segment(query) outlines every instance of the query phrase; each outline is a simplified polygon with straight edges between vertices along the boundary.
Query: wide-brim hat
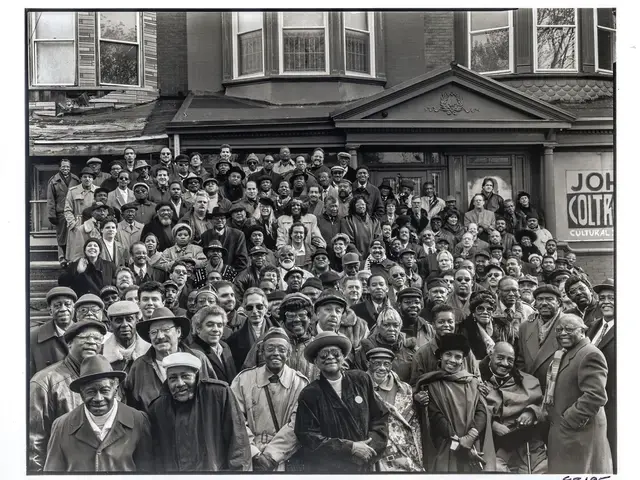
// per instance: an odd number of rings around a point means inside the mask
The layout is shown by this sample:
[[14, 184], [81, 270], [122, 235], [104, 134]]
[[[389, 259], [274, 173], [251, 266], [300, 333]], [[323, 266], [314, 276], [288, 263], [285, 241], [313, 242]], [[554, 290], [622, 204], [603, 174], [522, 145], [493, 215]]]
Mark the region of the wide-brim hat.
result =
[[468, 355], [470, 351], [470, 347], [467, 339], [464, 335], [460, 334], [446, 334], [441, 337], [439, 342], [439, 346], [436, 351], [436, 357], [439, 358], [443, 352], [458, 350], [463, 352], [464, 356]]
[[261, 197], [258, 199], [258, 203], [263, 205], [267, 205], [271, 207], [273, 209], [275, 208], [275, 204], [274, 200], [270, 197]]
[[615, 290], [614, 281], [614, 279], [610, 278], [608, 278], [602, 283], [594, 286], [593, 289], [597, 294], [604, 290]]
[[515, 236], [518, 243], [521, 243], [522, 238], [526, 236], [530, 238], [532, 243], [534, 243], [537, 239], [537, 233], [533, 231], [528, 229], [524, 229], [517, 232]]
[[200, 177], [196, 175], [191, 172], [182, 182], [183, 187], [186, 188], [190, 180], [195, 179], [197, 179], [201, 188], [203, 185], [203, 179]]
[[114, 371], [108, 360], [102, 355], [94, 355], [84, 359], [80, 367], [80, 376], [69, 384], [69, 389], [74, 392], [79, 393], [81, 386], [88, 382], [104, 378], [116, 378], [121, 382], [126, 378], [127, 374], [123, 371]]
[[246, 175], [243, 169], [236, 165], [232, 165], [232, 166], [229, 170], [227, 175], [229, 176], [232, 173], [236, 173], [240, 174], [242, 181], [246, 176]]
[[325, 331], [320, 333], [305, 347], [304, 354], [306, 360], [311, 363], [314, 363], [317, 353], [323, 348], [327, 346], [336, 346], [343, 352], [343, 356], [347, 357], [351, 351], [352, 347], [351, 341], [344, 335], [330, 331]]
[[161, 307], [156, 309], [149, 320], [140, 321], [136, 325], [136, 330], [142, 339], [149, 343], [152, 343], [149, 336], [150, 325], [157, 321], [168, 320], [173, 321], [177, 326], [181, 328], [181, 340], [187, 337], [190, 331], [191, 324], [189, 319], [181, 316], [177, 316], [169, 309], [165, 307]]
[[95, 179], [97, 175], [96, 174], [91, 167], [84, 167], [81, 171], [80, 176], [82, 176], [86, 174], [90, 175]]
[[150, 168], [149, 164], [144, 160], [138, 160], [135, 165], [133, 171], [143, 168]]

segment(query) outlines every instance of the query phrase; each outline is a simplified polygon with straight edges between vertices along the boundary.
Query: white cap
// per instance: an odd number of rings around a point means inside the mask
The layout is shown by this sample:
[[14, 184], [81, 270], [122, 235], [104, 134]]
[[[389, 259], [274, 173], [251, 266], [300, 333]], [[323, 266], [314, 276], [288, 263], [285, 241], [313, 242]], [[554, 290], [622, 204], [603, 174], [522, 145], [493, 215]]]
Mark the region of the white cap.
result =
[[192, 368], [196, 370], [200, 370], [202, 365], [201, 360], [197, 357], [189, 353], [183, 352], [177, 352], [169, 355], [162, 360], [163, 367], [168, 368], [178, 366], [184, 366]]

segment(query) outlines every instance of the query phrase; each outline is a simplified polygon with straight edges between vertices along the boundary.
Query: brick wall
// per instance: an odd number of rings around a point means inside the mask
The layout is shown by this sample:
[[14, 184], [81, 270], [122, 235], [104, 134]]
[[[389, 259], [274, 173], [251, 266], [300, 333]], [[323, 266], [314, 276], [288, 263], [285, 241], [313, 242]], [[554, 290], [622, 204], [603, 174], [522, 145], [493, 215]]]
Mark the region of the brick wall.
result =
[[577, 256], [577, 264], [585, 270], [594, 284], [602, 283], [607, 278], [614, 278], [614, 258], [613, 254], [599, 254], [579, 253]]
[[434, 69], [448, 65], [454, 58], [454, 13], [449, 11], [432, 11], [425, 13], [424, 20], [424, 35], [425, 49], [426, 71], [430, 71]]
[[187, 65], [187, 41], [186, 12], [157, 12], [157, 29], [159, 33], [157, 39], [158, 61], [158, 86], [162, 96], [186, 95], [188, 90]]
[[425, 73], [425, 46], [423, 41], [425, 24], [424, 17], [426, 12], [383, 12], [385, 39], [385, 48], [387, 87], [391, 87]]

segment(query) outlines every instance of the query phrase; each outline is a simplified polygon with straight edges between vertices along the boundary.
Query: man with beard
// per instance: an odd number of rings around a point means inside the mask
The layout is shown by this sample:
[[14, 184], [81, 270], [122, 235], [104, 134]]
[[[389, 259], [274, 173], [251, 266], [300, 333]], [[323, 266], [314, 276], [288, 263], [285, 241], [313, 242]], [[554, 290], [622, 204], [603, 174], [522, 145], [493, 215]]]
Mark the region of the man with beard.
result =
[[518, 280], [519, 287], [520, 291], [520, 300], [529, 306], [533, 306], [534, 302], [533, 292], [538, 286], [538, 282], [536, 278], [529, 275], [525, 275]]
[[77, 295], [71, 288], [56, 286], [47, 292], [46, 299], [51, 319], [41, 325], [30, 330], [29, 350], [30, 378], [41, 370], [64, 359], [68, 352], [68, 346], [63, 339], [64, 333], [73, 323], [74, 311], [74, 303], [77, 299]]
[[225, 310], [227, 317], [227, 326], [234, 332], [240, 329], [246, 320], [246, 317], [238, 316], [236, 309], [238, 305], [235, 289], [231, 282], [223, 280], [212, 283], [213, 288], [218, 292], [218, 304]]
[[424, 318], [420, 317], [420, 313], [424, 307], [422, 293], [420, 289], [412, 287], [408, 287], [400, 291], [397, 295], [397, 300], [396, 304], [402, 320], [402, 325], [401, 332], [406, 336], [407, 344], [413, 348], [419, 348], [430, 341], [434, 337], [434, 332], [433, 328]]
[[282, 179], [281, 175], [274, 171], [274, 157], [270, 154], [266, 154], [263, 159], [263, 164], [262, 169], [258, 172], [253, 173], [248, 176], [248, 181], [257, 181], [260, 186], [261, 190], [263, 190], [261, 178], [268, 177], [271, 181], [271, 189], [274, 185], [278, 185]]
[[558, 323], [558, 317], [562, 314], [561, 303], [561, 294], [557, 287], [549, 285], [544, 285], [537, 288], [534, 292], [534, 307], [537, 313], [529, 317], [527, 321], [523, 322], [520, 327], [518, 337], [518, 345], [516, 355], [516, 368], [536, 377], [544, 393], [547, 387], [547, 372], [555, 353], [559, 348], [554, 329]]
[[192, 205], [183, 200], [182, 195], [182, 182], [179, 180], [172, 180], [169, 185], [169, 191], [170, 197], [167, 203], [172, 207], [174, 219], [185, 217]]
[[123, 154], [124, 162], [123, 169], [129, 171], [127, 172], [133, 173], [135, 164], [136, 154], [135, 150], [131, 147], [125, 147]]
[[607, 420], [607, 436], [610, 445], [615, 474], [617, 470], [617, 406], [616, 402], [617, 392], [617, 366], [615, 342], [615, 288], [613, 279], [607, 279], [604, 283], [594, 286], [593, 290], [598, 296], [598, 305], [603, 317], [595, 320], [587, 332], [587, 336], [591, 341], [603, 354], [606, 360], [608, 369], [606, 391], [608, 400], [604, 407]]
[[162, 147], [160, 154], [160, 162], [152, 167], [150, 172], [151, 176], [155, 178], [157, 175], [157, 171], [162, 168], [166, 169], [169, 176], [169, 181], [176, 177], [176, 170], [173, 164], [173, 154], [170, 148], [166, 147]]
[[390, 306], [388, 296], [389, 287], [385, 276], [378, 274], [372, 274], [367, 281], [367, 285], [370, 296], [370, 299], [366, 299], [355, 305], [352, 309], [356, 316], [366, 321], [369, 328], [372, 329], [376, 325], [378, 316], [382, 310]]
[[535, 313], [533, 308], [520, 300], [519, 287], [519, 283], [516, 279], [509, 277], [503, 277], [498, 284], [498, 297], [499, 301], [493, 314], [494, 328], [493, 340], [498, 341], [505, 341], [515, 346], [517, 345], [517, 338], [520, 325]]
[[227, 252], [224, 260], [224, 264], [233, 266], [238, 271], [247, 267], [249, 261], [245, 237], [242, 232], [234, 228], [226, 226], [226, 212], [219, 207], [215, 207], [211, 213], [213, 228], [207, 231], [202, 235], [201, 240], [202, 245], [209, 245], [213, 239], [219, 240]]
[[80, 320], [68, 327], [64, 333], [63, 337], [69, 348], [68, 353], [62, 360], [49, 366], [38, 372], [31, 378], [29, 388], [29, 422], [28, 461], [27, 472], [32, 473], [42, 472], [45, 464], [47, 446], [54, 420], [82, 404], [82, 400], [79, 394], [72, 391], [69, 386], [80, 374], [80, 366], [85, 358], [98, 354], [107, 331], [105, 326], [101, 321], [85, 320]]
[[469, 304], [470, 296], [474, 289], [473, 274], [468, 270], [464, 268], [461, 268], [455, 271], [454, 280], [453, 291], [446, 303], [462, 312], [465, 317], [470, 315]]
[[367, 213], [374, 219], [382, 220], [385, 210], [383, 203], [382, 203], [379, 190], [375, 186], [368, 182], [369, 178], [369, 172], [368, 167], [362, 165], [357, 168], [356, 173], [357, 181], [353, 182], [352, 186], [354, 195], [359, 195], [365, 197], [367, 208]]
[[309, 362], [314, 362], [321, 372], [320, 378], [303, 389], [300, 395], [294, 430], [302, 446], [305, 473], [359, 473], [373, 470], [374, 461], [383, 453], [387, 444], [388, 432], [387, 420], [388, 411], [374, 391], [373, 382], [367, 374], [358, 370], [343, 371], [344, 363], [352, 348], [348, 338], [333, 332], [322, 332], [305, 348], [305, 356]]
[[219, 305], [213, 305], [200, 308], [192, 318], [192, 323], [194, 331], [188, 344], [191, 349], [202, 351], [210, 361], [218, 379], [230, 384], [236, 376], [237, 372], [231, 351], [227, 343], [222, 340], [225, 335], [225, 331], [230, 331], [226, 326], [227, 320], [226, 313]]
[[589, 328], [597, 318], [602, 317], [602, 313], [599, 307], [597, 298], [593, 291], [589, 282], [584, 275], [573, 275], [568, 278], [564, 284], [564, 290], [569, 298], [576, 306], [572, 309], [566, 311], [567, 314], [574, 314], [580, 317]]
[[162, 282], [166, 277], [166, 273], [156, 267], [149, 264], [147, 250], [144, 243], [138, 241], [131, 245], [130, 249], [132, 276], [133, 274], [133, 282], [137, 285], [150, 281]]
[[250, 153], [245, 160], [245, 166], [242, 167], [247, 177], [252, 174], [261, 172], [262, 168], [259, 164], [260, 163], [259, 159], [255, 153]]
[[86, 167], [81, 171], [80, 184], [68, 188], [64, 206], [64, 215], [68, 229], [67, 230], [66, 248], [65, 257], [66, 261], [72, 261], [81, 256], [81, 252], [84, 241], [82, 230], [82, 213], [84, 209], [91, 206], [94, 201], [94, 194], [97, 187], [93, 183], [95, 176], [93, 169]]
[[[287, 290], [288, 286], [284, 278], [287, 273], [293, 268], [295, 267], [295, 253], [292, 246], [288, 245], [284, 245], [278, 248], [276, 257], [278, 262], [277, 268], [279, 269], [280, 287], [283, 290]], [[309, 272], [306, 273], [310, 276]]]
[[514, 234], [507, 230], [507, 222], [505, 218], [501, 216], [496, 216], [496, 222], [495, 229], [500, 233], [505, 252], [511, 252], [513, 245], [517, 243]]
[[519, 258], [513, 254], [511, 254], [506, 261], [505, 266], [505, 271], [507, 275], [517, 280], [519, 280], [523, 276], [522, 269], [522, 264]]
[[349, 213], [349, 208], [352, 198], [352, 183], [345, 179], [342, 179], [337, 186], [338, 190], [338, 212], [337, 216], [340, 218], [346, 217]]
[[273, 171], [278, 174], [284, 177], [286, 174], [294, 170], [296, 166], [294, 161], [291, 157], [290, 151], [289, 147], [284, 146], [280, 148], [279, 155], [279, 159], [273, 167]]
[[203, 252], [207, 258], [206, 270], [207, 276], [211, 274], [211, 272], [219, 272], [222, 280], [232, 281], [237, 274], [236, 270], [232, 267], [228, 265], [225, 265], [223, 258], [227, 257], [227, 250], [222, 245], [219, 240], [211, 240], [209, 244], [203, 248]]
[[123, 299], [126, 291], [132, 286], [136, 286], [134, 280], [134, 273], [130, 268], [126, 267], [118, 267], [115, 274], [115, 284], [118, 291], [119, 296]]
[[547, 473], [547, 454], [540, 429], [535, 425], [545, 420], [542, 408], [543, 393], [537, 379], [533, 376], [518, 370], [514, 367], [515, 355], [513, 346], [506, 342], [501, 341], [496, 343], [492, 354], [481, 361], [479, 367], [482, 380], [490, 387], [485, 399], [492, 412], [492, 428], [495, 442], [497, 471], [509, 473], [528, 474], [538, 474]]
[[317, 146], [313, 151], [311, 157], [309, 172], [317, 178], [317, 170], [324, 166], [324, 159], [325, 153], [323, 149]]
[[421, 197], [414, 196], [411, 201], [411, 208], [409, 212], [411, 219], [411, 224], [415, 230], [420, 231], [429, 226], [430, 222], [430, 219], [426, 210], [422, 208], [421, 203]]
[[383, 348], [387, 349], [394, 353], [390, 368], [397, 374], [398, 378], [404, 382], [408, 382], [411, 375], [411, 367], [416, 348], [407, 345], [407, 339], [405, 334], [401, 333], [402, 325], [402, 320], [397, 311], [392, 308], [385, 308], [378, 317], [375, 329], [371, 332], [367, 338], [363, 339], [359, 347], [354, 351], [352, 360], [350, 357], [349, 362], [355, 368], [365, 371], [369, 368], [369, 353], [372, 349]]
[[220, 191], [221, 195], [232, 203], [240, 201], [243, 198], [244, 192], [242, 185], [245, 175], [244, 171], [238, 166], [232, 166], [229, 170], [227, 179]]
[[167, 381], [163, 384], [159, 397], [150, 405], [149, 415], [152, 429], [152, 444], [156, 473], [187, 472], [251, 471], [251, 453], [249, 440], [243, 419], [236, 400], [230, 388], [225, 382], [202, 377], [202, 359], [187, 352], [175, 352], [162, 359], [162, 367], [166, 372]]
[[47, 185], [47, 213], [49, 222], [56, 227], [56, 238], [58, 246], [58, 258], [63, 268], [66, 264], [65, 258], [68, 232], [67, 227], [67, 222], [64, 213], [66, 197], [69, 189], [82, 183], [77, 176], [71, 173], [71, 162], [67, 159], [61, 159], [59, 166], [59, 172], [54, 175], [49, 181]]
[[168, 308], [177, 316], [186, 316], [187, 313], [185, 309], [180, 307], [178, 298], [180, 290], [179, 285], [173, 280], [167, 280], [162, 284], [164, 288], [165, 293], [164, 306]]
[[252, 287], [257, 287], [259, 283], [259, 275], [261, 270], [265, 265], [267, 254], [267, 250], [261, 246], [256, 246], [249, 251], [250, 265], [239, 273], [233, 281], [239, 296], [243, 296], [245, 291]]
[[155, 185], [150, 188], [149, 199], [156, 204], [162, 202], [168, 202], [171, 197], [169, 190], [169, 169], [163, 166], [159, 166], [156, 170], [154, 181]]
[[238, 374], [231, 384], [231, 388], [238, 402], [239, 409], [246, 420], [251, 446], [253, 471], [291, 471], [286, 462], [294, 456], [300, 445], [294, 432], [295, 418], [300, 391], [310, 383], [306, 377], [287, 365], [292, 348], [287, 333], [282, 328], [271, 328], [264, 336], [261, 349], [264, 359], [264, 365], [247, 369]]
[[103, 345], [103, 355], [111, 365], [113, 369], [128, 372], [134, 360], [145, 354], [150, 347], [150, 344], [142, 339], [135, 331], [135, 326], [141, 315], [140, 310], [137, 304], [133, 302], [122, 300], [114, 303], [108, 308], [107, 313], [109, 320], [110, 330], [113, 334], [106, 339]]
[[193, 209], [178, 221], [178, 224], [185, 224], [189, 226], [193, 233], [191, 242], [197, 246], [201, 245], [202, 234], [214, 227], [212, 221], [207, 218], [208, 204], [210, 200], [209, 196], [204, 191], [198, 191], [194, 198]]

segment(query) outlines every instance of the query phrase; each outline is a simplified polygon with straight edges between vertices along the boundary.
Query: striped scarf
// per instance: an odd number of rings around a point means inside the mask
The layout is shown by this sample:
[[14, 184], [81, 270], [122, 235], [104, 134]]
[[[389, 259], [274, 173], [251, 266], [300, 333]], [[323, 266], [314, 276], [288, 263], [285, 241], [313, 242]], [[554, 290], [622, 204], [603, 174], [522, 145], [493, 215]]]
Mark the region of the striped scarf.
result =
[[557, 377], [561, 361], [567, 350], [563, 348], [556, 351], [554, 355], [553, 359], [549, 366], [547, 373], [547, 388], [544, 396], [542, 408], [545, 409], [545, 407], [550, 406], [554, 404], [554, 396]]

